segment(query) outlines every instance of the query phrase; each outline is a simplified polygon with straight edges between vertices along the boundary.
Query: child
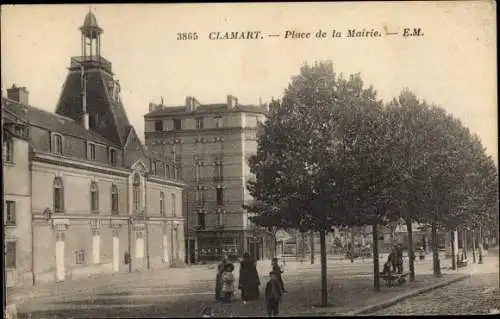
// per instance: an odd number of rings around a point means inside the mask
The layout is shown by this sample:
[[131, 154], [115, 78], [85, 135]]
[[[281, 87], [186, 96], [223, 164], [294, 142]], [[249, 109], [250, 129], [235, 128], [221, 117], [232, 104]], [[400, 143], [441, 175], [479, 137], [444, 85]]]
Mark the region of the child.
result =
[[272, 259], [272, 272], [274, 272], [277, 274], [280, 285], [282, 292], [287, 292], [285, 288], [284, 289], [284, 285], [282, 277], [283, 270], [281, 268], [278, 264], [278, 257], [277, 259], [276, 257]]
[[388, 261], [384, 264], [383, 269], [383, 275], [390, 275], [391, 273], [391, 263], [392, 262]]
[[270, 274], [270, 279], [266, 286], [265, 292], [266, 304], [269, 317], [270, 316], [275, 316], [279, 314], [279, 304], [281, 300], [282, 292], [281, 286], [279, 280], [278, 273], [271, 271]]
[[224, 270], [222, 273], [221, 277], [222, 281], [222, 285], [223, 301], [227, 302], [231, 302], [234, 292], [235, 288], [234, 287], [234, 281], [235, 281], [233, 273], [232, 273], [234, 269], [234, 265], [231, 263], [224, 265]]

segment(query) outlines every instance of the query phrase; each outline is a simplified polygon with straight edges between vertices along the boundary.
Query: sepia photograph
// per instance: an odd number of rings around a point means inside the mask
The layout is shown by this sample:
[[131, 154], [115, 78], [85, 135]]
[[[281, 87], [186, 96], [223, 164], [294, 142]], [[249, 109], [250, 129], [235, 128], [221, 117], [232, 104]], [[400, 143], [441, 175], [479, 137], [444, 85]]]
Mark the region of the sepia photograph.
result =
[[2, 182], [4, 319], [27, 318], [154, 318], [439, 315], [500, 315], [499, 242], [497, 26], [495, 0], [471, 1], [422, 1], [128, 4], [103, 4], [1, 5]]

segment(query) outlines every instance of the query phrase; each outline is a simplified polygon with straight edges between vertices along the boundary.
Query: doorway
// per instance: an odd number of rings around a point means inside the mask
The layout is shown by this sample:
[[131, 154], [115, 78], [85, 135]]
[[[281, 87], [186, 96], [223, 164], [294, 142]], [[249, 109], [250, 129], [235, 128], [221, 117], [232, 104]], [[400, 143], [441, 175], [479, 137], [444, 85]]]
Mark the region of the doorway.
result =
[[185, 247], [186, 255], [185, 262], [188, 263], [192, 264], [196, 263], [196, 252], [195, 247], [196, 249], [195, 240], [193, 239], [188, 239], [190, 240], [185, 240]]

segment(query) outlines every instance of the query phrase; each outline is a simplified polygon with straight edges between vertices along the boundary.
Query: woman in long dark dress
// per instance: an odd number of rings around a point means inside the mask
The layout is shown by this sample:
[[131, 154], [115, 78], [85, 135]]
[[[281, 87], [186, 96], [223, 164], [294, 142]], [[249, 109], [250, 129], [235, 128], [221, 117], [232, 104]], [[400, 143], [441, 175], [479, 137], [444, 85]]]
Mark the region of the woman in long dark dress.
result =
[[221, 275], [224, 270], [225, 266], [228, 262], [228, 257], [226, 256], [224, 256], [221, 262], [217, 267], [216, 283], [215, 292], [215, 299], [217, 300], [221, 300], [222, 298], [222, 284]]
[[259, 300], [259, 290], [260, 282], [255, 262], [247, 252], [243, 256], [243, 260], [241, 261], [240, 266], [239, 282], [238, 287], [241, 291], [241, 297], [244, 303], [248, 301]]

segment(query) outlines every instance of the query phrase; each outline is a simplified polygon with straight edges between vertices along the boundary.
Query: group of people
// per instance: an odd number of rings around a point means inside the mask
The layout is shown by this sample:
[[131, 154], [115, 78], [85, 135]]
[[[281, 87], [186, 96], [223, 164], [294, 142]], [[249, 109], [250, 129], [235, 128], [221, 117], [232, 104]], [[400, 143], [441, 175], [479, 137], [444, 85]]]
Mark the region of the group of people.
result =
[[[250, 301], [258, 300], [260, 296], [260, 281], [255, 260], [251, 258], [250, 254], [245, 253], [240, 264], [238, 284], [238, 288], [241, 292], [241, 298], [244, 304]], [[270, 277], [265, 288], [265, 294], [266, 304], [269, 315], [278, 315], [281, 298], [285, 291], [282, 275], [283, 271], [278, 264], [278, 259], [273, 257], [269, 275]], [[228, 259], [226, 255], [217, 268], [215, 295], [215, 299], [226, 303], [234, 301], [235, 287], [235, 278], [233, 272], [235, 268], [233, 264]]]
[[383, 268], [383, 273], [391, 273], [391, 268], [393, 272], [397, 272], [398, 274], [402, 274], [403, 272], [403, 255], [402, 248], [400, 244], [394, 246], [393, 247]]

